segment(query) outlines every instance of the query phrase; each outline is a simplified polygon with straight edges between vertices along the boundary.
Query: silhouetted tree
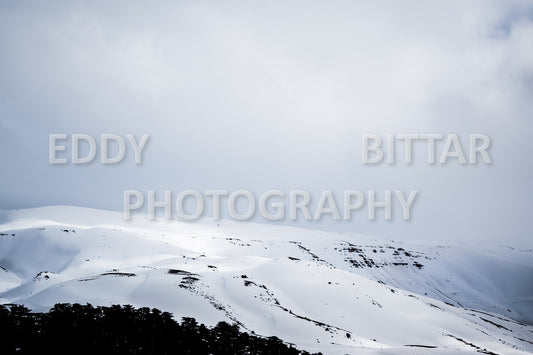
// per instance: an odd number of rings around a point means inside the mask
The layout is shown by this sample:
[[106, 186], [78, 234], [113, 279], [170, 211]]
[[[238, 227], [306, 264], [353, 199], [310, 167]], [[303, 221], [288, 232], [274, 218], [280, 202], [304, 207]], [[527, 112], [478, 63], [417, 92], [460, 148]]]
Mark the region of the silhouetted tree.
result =
[[170, 313], [144, 307], [136, 309], [130, 305], [121, 306], [115, 305], [108, 307], [95, 307], [91, 305], [69, 304], [57, 304], [47, 313], [33, 313], [24, 306], [16, 305], [0, 306], [0, 354], [34, 354], [51, 353], [60, 355], [65, 354], [160, 354], [164, 355], [177, 354], [253, 355], [270, 354], [290, 355], [307, 354], [287, 345], [275, 337], [265, 338], [241, 332], [238, 325], [221, 322], [211, 329], [197, 322], [194, 318], [183, 318], [180, 324], [175, 321]]

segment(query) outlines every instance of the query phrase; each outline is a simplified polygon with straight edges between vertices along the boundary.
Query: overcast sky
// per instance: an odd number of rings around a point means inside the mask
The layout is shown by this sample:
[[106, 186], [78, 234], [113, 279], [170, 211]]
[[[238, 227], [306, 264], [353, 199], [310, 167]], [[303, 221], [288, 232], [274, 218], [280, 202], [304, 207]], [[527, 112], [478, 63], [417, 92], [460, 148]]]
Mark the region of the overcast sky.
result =
[[[453, 1], [190, 1], [149, 3], [138, 1], [1, 2], [0, 10], [0, 210], [62, 204], [121, 210], [123, 189], [141, 190], [250, 189], [258, 194], [267, 189], [305, 189], [311, 191], [315, 202], [321, 190], [375, 189], [382, 198], [384, 189], [420, 190], [410, 223], [400, 219], [368, 221], [364, 209], [349, 222], [333, 222], [326, 217], [319, 223], [299, 222], [301, 226], [405, 239], [458, 239], [531, 244], [533, 225], [531, 201], [533, 109], [533, 1]], [[424, 148], [412, 164], [366, 166], [361, 163], [361, 134], [419, 133], [457, 133], [467, 148], [468, 133], [483, 133], [491, 137], [493, 165], [461, 166], [455, 162], [429, 167], [424, 161]], [[97, 137], [103, 133], [152, 135], [141, 166], [132, 165], [132, 154], [120, 165], [51, 166], [48, 162], [48, 135], [52, 133], [86, 133]]]

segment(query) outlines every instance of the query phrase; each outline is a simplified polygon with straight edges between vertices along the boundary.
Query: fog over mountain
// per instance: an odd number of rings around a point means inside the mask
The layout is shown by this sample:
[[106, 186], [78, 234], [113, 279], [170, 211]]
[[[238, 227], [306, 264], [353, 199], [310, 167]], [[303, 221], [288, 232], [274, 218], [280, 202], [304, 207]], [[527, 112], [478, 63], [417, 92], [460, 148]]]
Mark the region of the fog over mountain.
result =
[[413, 0], [259, 1], [31, 1], [0, 1], [0, 333], [9, 339], [0, 343], [0, 352], [32, 354], [47, 348], [70, 353], [75, 346], [86, 352], [133, 353], [180, 351], [202, 354], [320, 353], [325, 354], [533, 354], [533, 219], [531, 215], [533, 79], [533, 0], [417, 1]]
[[[529, 0], [426, 2], [411, 1], [263, 2], [207, 1], [142, 3], [137, 1], [10, 2], [0, 3], [0, 168], [0, 209], [9, 209], [53, 205], [71, 205], [121, 210], [124, 189], [181, 191], [188, 189], [248, 189], [258, 194], [267, 189], [304, 189], [310, 191], [315, 204], [322, 190], [376, 190], [381, 200], [385, 189], [420, 190], [410, 222], [397, 217], [385, 222], [382, 214], [372, 223], [362, 211], [350, 222], [335, 222], [326, 217], [316, 224], [304, 221], [279, 223], [339, 231], [350, 231], [401, 239], [442, 240], [453, 234], [473, 243], [483, 242], [531, 244], [527, 236], [533, 228], [529, 187], [532, 174], [530, 137], [533, 85], [533, 5]], [[457, 134], [466, 147], [470, 132], [490, 136], [492, 165], [462, 166], [455, 161], [429, 167], [425, 162], [425, 147], [415, 144], [413, 164], [367, 166], [361, 163], [361, 135], [365, 133], [386, 134], [415, 133]], [[117, 134], [152, 134], [141, 166], [134, 165], [131, 151], [122, 163], [106, 167], [97, 162], [82, 166], [48, 164], [48, 138], [50, 133]]]

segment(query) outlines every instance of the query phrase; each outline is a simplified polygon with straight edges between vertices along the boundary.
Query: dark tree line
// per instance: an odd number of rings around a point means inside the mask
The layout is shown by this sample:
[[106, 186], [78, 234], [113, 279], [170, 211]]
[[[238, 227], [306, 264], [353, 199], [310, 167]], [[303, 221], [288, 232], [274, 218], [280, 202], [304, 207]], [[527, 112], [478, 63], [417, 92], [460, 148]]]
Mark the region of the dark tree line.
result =
[[193, 318], [185, 318], [179, 323], [173, 319], [170, 313], [148, 308], [135, 308], [129, 305], [122, 306], [116, 305], [109, 307], [95, 307], [91, 305], [69, 304], [57, 304], [47, 313], [33, 313], [22, 305], [0, 306], [0, 354], [161, 354], [209, 354], [224, 355], [265, 354], [288, 355], [308, 354], [285, 344], [277, 337], [261, 337], [240, 331], [238, 325], [220, 322], [211, 329], [199, 323]]

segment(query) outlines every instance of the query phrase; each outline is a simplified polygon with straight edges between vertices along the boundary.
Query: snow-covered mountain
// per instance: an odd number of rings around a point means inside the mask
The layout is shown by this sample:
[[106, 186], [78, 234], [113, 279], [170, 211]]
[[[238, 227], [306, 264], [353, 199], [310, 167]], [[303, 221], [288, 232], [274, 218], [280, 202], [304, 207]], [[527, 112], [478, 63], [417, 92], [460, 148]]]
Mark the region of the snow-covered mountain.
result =
[[533, 353], [533, 251], [504, 247], [479, 246], [475, 249], [452, 244], [432, 245], [417, 245], [362, 236], [332, 233], [288, 227], [226, 221], [189, 223], [146, 220], [138, 216], [131, 222], [123, 221], [121, 213], [61, 206], [0, 212], [0, 303], [23, 303], [36, 311], [44, 311], [57, 302], [88, 303], [95, 305], [125, 304], [154, 307], [174, 313], [175, 318], [191, 316], [208, 325], [224, 320], [237, 323], [248, 331], [267, 336], [274, 335], [303, 349], [331, 354], [465, 353], [514, 354]]

